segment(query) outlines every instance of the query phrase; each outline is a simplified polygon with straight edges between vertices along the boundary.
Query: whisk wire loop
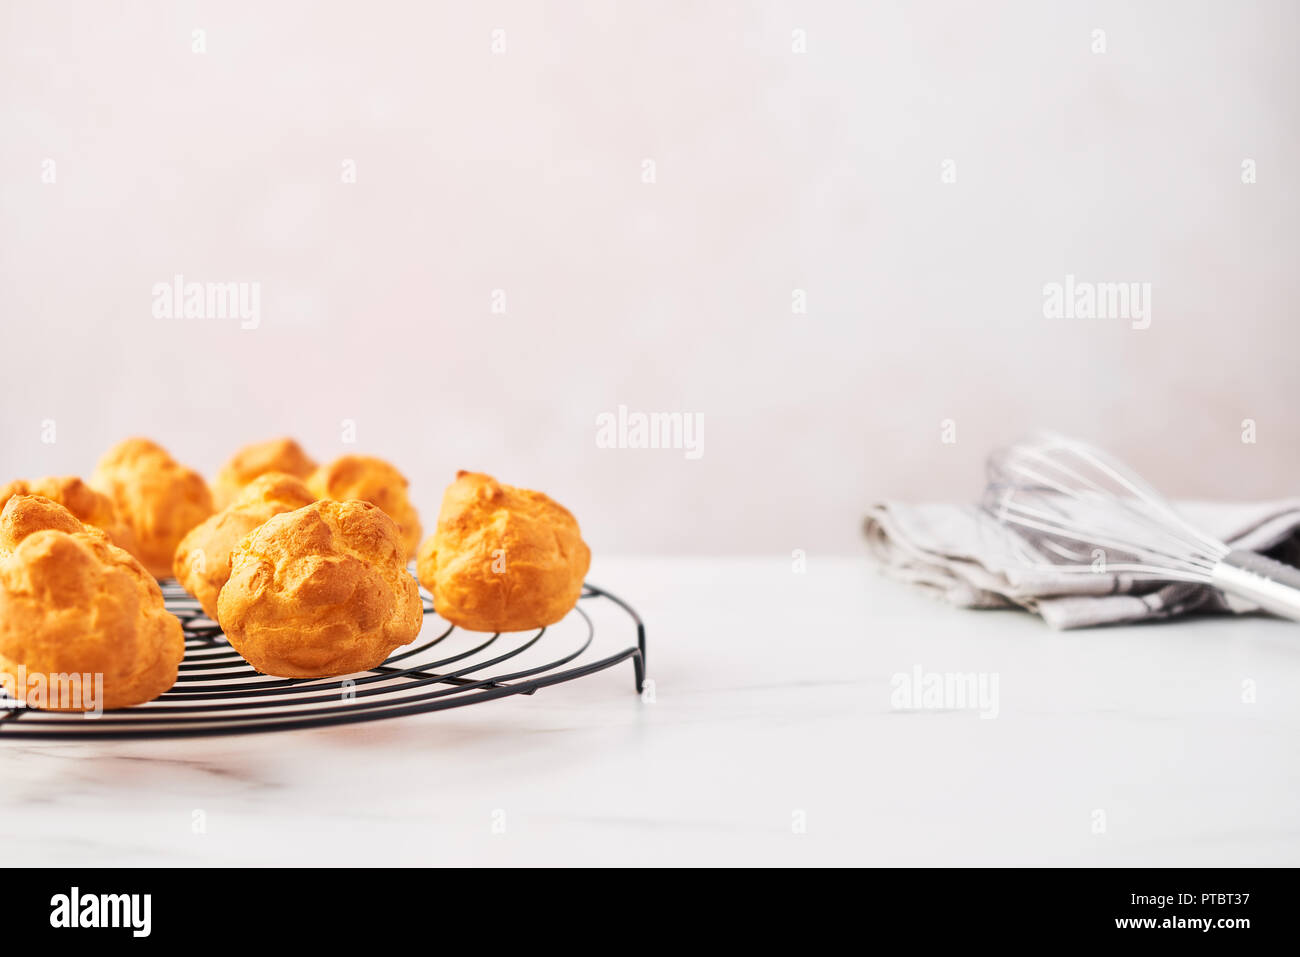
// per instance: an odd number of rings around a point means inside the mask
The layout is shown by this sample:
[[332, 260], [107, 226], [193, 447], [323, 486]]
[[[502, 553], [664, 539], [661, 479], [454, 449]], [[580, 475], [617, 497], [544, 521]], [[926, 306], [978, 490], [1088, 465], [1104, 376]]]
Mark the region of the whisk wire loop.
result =
[[1229, 547], [1190, 524], [1152, 486], [1103, 453], [1075, 440], [1049, 435], [1013, 446], [990, 459], [990, 484], [987, 500], [999, 521], [1031, 533], [1026, 551], [1057, 573], [1121, 572], [1154, 580], [1209, 582]]

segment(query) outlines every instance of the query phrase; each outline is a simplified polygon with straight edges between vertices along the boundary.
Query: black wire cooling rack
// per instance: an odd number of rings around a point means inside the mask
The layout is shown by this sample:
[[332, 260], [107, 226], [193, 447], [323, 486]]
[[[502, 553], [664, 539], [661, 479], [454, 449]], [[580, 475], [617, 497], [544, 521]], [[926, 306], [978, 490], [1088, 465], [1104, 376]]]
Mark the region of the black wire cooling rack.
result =
[[[631, 659], [638, 693], [643, 689], [646, 657], [645, 627], [628, 603], [597, 587], [587, 584], [576, 608], [561, 623], [530, 633], [492, 635], [464, 632], [436, 617], [431, 600], [422, 589], [426, 626], [414, 645], [399, 650], [377, 669], [344, 678], [286, 680], [257, 673], [227, 642], [219, 626], [206, 618], [197, 602], [173, 581], [162, 585], [167, 608], [182, 621], [187, 647], [175, 686], [153, 702], [88, 718], [83, 714], [37, 711], [0, 697], [0, 738], [112, 739], [205, 736], [281, 731], [379, 720], [458, 707], [519, 694], [530, 695], [542, 688], [579, 678]], [[596, 657], [591, 653], [597, 630], [587, 607], [606, 602], [628, 616], [635, 627], [636, 644], [610, 656]]]

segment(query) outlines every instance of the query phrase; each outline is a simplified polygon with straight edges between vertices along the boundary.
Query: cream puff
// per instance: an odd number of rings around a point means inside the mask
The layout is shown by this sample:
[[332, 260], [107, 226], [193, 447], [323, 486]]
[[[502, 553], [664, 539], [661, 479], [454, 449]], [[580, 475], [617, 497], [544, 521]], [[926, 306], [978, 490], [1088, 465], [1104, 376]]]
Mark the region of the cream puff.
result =
[[369, 502], [384, 510], [398, 526], [405, 546], [404, 557], [408, 559], [415, 556], [422, 530], [417, 511], [410, 501], [408, 493], [408, 481], [393, 465], [379, 458], [356, 455], [344, 455], [333, 462], [320, 467], [306, 481], [316, 498], [342, 501], [354, 499]]
[[275, 676], [300, 678], [334, 676], [369, 670], [383, 663], [395, 649], [415, 639], [423, 624], [423, 610], [416, 583], [407, 570], [404, 546], [396, 523], [373, 503], [323, 501], [274, 517], [241, 540], [232, 553], [230, 577], [218, 596], [217, 618], [232, 646], [258, 671]]
[[[61, 505], [42, 497], [13, 496], [0, 513], [0, 679], [9, 693], [49, 710], [77, 711], [121, 708], [152, 700], [174, 685], [184, 653], [184, 636], [178, 619], [166, 611], [160, 586], [134, 557], [111, 543], [100, 529], [83, 524]], [[29, 701], [36, 675], [45, 686], [43, 701]], [[19, 687], [19, 674], [25, 675], [27, 687]]]
[[176, 549], [185, 534], [214, 513], [211, 494], [202, 476], [174, 460], [166, 450], [148, 439], [134, 438], [115, 445], [100, 460], [90, 482], [91, 486], [111, 499], [136, 540], [136, 554], [149, 572], [159, 579], [170, 576]]
[[301, 480], [291, 475], [273, 472], [261, 475], [242, 488], [230, 505], [191, 530], [181, 542], [175, 554], [173, 569], [177, 579], [187, 591], [197, 599], [208, 617], [217, 620], [219, 594], [229, 578], [231, 569], [231, 553], [244, 537], [274, 516], [305, 507], [316, 500]]
[[444, 495], [435, 533], [420, 547], [417, 563], [418, 578], [433, 596], [435, 609], [440, 616], [465, 629], [488, 632], [523, 631], [552, 624], [563, 618], [577, 603], [590, 562], [590, 553], [572, 513], [542, 493], [501, 484], [488, 475], [461, 471]]
[[270, 473], [281, 473], [305, 480], [318, 466], [294, 439], [285, 437], [244, 446], [221, 468], [211, 484], [215, 509], [221, 510], [230, 506], [243, 488], [260, 476]]
[[113, 502], [109, 497], [93, 489], [80, 478], [73, 477], [48, 477], [31, 481], [16, 480], [0, 488], [0, 510], [14, 495], [34, 495], [56, 502], [64, 506], [82, 523], [99, 528], [107, 534], [112, 543], [135, 555], [136, 550], [134, 537], [128, 525], [121, 519]]

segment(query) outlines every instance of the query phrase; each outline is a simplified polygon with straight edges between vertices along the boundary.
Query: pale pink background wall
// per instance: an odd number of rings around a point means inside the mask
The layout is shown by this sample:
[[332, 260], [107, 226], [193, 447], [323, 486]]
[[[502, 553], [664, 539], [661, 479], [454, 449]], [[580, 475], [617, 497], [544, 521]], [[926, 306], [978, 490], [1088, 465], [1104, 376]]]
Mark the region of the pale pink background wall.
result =
[[[0, 478], [89, 470], [101, 448], [127, 433], [151, 434], [209, 473], [242, 441], [292, 432], [322, 459], [353, 449], [391, 456], [409, 475], [430, 524], [444, 483], [462, 466], [549, 491], [576, 510], [594, 547], [607, 552], [855, 552], [860, 510], [878, 496], [972, 498], [986, 449], [1038, 424], [1081, 433], [1129, 457], [1173, 493], [1268, 497], [1300, 492], [1297, 301], [1300, 297], [1300, 7], [1293, 3], [519, 3], [5, 2], [0, 5], [0, 342]], [[180, 272], [192, 279], [261, 282], [262, 326], [250, 332], [229, 321], [154, 319], [150, 288]], [[1152, 324], [1043, 318], [1042, 285], [1065, 277], [1152, 283]], [[595, 417], [624, 403], [635, 410], [702, 412], [705, 454], [596, 448]], [[792, 289], [806, 289], [808, 314], [791, 314]], [[357, 445], [340, 442], [340, 420], [356, 420]], [[492, 289], [506, 290], [507, 314], [490, 313]], [[1257, 421], [1258, 443], [1241, 443], [1242, 419]], [[955, 420], [957, 443], [941, 443], [942, 420]], [[193, 29], [206, 30], [206, 54], [191, 52]], [[345, 159], [356, 160], [357, 183], [340, 182]], [[57, 421], [57, 442], [41, 442], [43, 420]], [[1258, 182], [1242, 184], [1244, 159], [1255, 160]], [[955, 161], [956, 183], [940, 182], [945, 159]], [[642, 183], [643, 160], [654, 160], [657, 182]], [[1092, 53], [1095, 29], [1105, 30], [1106, 53]], [[55, 160], [56, 182], [42, 183], [44, 160]]]

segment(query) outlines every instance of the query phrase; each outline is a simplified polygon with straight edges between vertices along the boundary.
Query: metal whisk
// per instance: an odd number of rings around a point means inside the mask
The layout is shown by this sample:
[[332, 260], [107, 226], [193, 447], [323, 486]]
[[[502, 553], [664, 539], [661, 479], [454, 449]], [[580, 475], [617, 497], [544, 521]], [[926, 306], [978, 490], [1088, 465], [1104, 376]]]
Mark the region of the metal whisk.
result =
[[999, 520], [1025, 534], [1025, 563], [1050, 565], [1054, 573], [1125, 573], [1138, 580], [1158, 582], [1190, 582], [1214, 586], [1281, 616], [1300, 621], [1300, 570], [1251, 551], [1234, 549], [1191, 525], [1150, 485], [1112, 457], [1081, 442], [1056, 435], [1041, 435], [996, 453], [989, 460], [989, 483], [984, 504]]

